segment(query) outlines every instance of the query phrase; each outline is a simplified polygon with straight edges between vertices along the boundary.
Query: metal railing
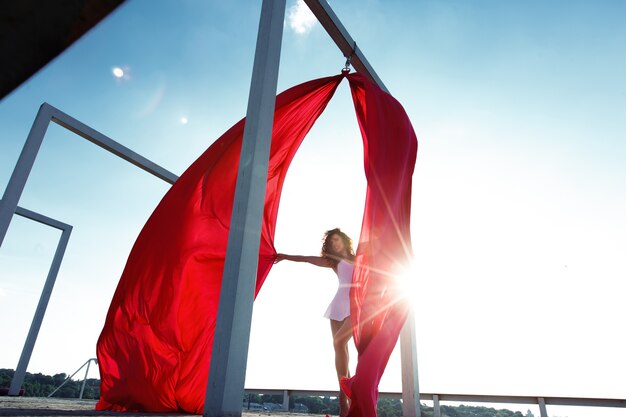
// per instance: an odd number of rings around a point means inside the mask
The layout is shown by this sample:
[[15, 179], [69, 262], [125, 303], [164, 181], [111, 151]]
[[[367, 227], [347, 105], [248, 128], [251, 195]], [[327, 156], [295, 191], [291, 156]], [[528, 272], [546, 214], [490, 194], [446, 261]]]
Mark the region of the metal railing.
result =
[[[433, 417], [442, 417], [440, 401], [453, 402], [486, 403], [519, 404], [538, 405], [541, 417], [548, 417], [546, 405], [563, 406], [596, 407], [626, 408], [626, 399], [604, 398], [560, 397], [553, 397], [543, 396], [539, 397], [529, 396], [492, 395], [453, 394], [435, 393], [420, 393], [419, 400], [433, 401]], [[290, 396], [305, 396], [336, 397], [338, 392], [334, 391], [263, 389], [245, 389], [245, 394], [283, 395], [283, 411], [288, 411]], [[379, 392], [379, 398], [402, 399], [402, 392]]]

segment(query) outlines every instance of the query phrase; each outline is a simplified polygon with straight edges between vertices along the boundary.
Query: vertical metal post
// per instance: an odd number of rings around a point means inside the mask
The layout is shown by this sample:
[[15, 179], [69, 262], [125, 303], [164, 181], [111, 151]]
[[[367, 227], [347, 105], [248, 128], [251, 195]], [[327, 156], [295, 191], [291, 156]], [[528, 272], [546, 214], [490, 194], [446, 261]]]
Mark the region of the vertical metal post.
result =
[[28, 177], [31, 171], [45, 134], [51, 118], [48, 106], [42, 105], [39, 110], [34, 121], [28, 136], [0, 203], [0, 246], [1, 246], [11, 221], [16, 209]]
[[88, 359], [86, 366], [87, 364], [85, 375], [82, 383], [81, 388], [79, 395], [79, 399], [82, 399], [83, 397], [84, 390], [86, 383], [87, 378], [90, 366], [92, 359]]
[[288, 412], [289, 410], [289, 405], [290, 397], [289, 392], [288, 390], [284, 390], [283, 395], [283, 400], [282, 409], [284, 412]]
[[401, 355], [402, 381], [402, 397], [403, 401], [402, 405], [404, 417], [420, 417], [419, 389], [416, 346], [415, 323], [413, 309], [410, 309], [408, 317], [400, 335]]
[[540, 417], [548, 417], [547, 409], [546, 408], [545, 399], [541, 397], [538, 398], [538, 402], [540, 413]]
[[245, 126], [226, 257], [206, 394], [204, 412], [204, 417], [241, 417], [242, 403], [251, 323], [252, 307], [256, 277], [269, 154], [272, 130], [285, 7], [285, 0], [263, 0]]
[[436, 394], [434, 394], [433, 397], [433, 417], [441, 417], [441, 412], [439, 400], [439, 396]]
[[63, 231], [59, 242], [43, 289], [32, 321], [31, 326], [14, 375], [12, 379], [9, 391], [9, 395], [14, 396], [19, 395], [19, 391], [22, 385], [23, 381], [43, 319], [56, 279], [72, 229], [68, 224]]

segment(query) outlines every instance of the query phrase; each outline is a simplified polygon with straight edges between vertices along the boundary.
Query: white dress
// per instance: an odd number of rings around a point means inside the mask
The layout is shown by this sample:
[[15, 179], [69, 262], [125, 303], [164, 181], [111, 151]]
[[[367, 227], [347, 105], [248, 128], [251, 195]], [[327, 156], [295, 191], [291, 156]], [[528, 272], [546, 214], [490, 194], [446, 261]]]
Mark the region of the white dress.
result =
[[350, 315], [350, 289], [352, 285], [353, 266], [354, 265], [343, 260], [341, 260], [337, 265], [336, 272], [338, 276], [339, 283], [339, 287], [324, 316], [325, 317], [332, 320], [341, 321]]

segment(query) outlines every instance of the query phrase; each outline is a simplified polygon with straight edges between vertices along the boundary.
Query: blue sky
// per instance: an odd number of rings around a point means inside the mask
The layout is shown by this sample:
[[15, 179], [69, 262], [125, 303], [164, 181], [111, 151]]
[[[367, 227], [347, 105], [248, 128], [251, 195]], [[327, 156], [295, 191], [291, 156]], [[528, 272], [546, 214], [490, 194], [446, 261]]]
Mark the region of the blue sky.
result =
[[[626, 4], [618, 1], [341, 1], [330, 4], [393, 95], [405, 106], [421, 143], [414, 178], [412, 227], [415, 261], [420, 386], [424, 392], [615, 397], [626, 398], [624, 386], [626, 339], [620, 330], [626, 312], [621, 294], [626, 273], [626, 137], [626, 30], [622, 22]], [[260, 7], [259, 2], [135, 1], [128, 2], [0, 103], [0, 188], [5, 187], [40, 103], [45, 101], [179, 175], [211, 143], [245, 114]], [[112, 295], [134, 238], [168, 186], [57, 126], [51, 125], [19, 205], [75, 226], [29, 370], [48, 373], [71, 372], [95, 354], [95, 345]], [[322, 231], [339, 226], [358, 237], [364, 196], [361, 143], [347, 86], [342, 86], [296, 156], [285, 185], [276, 239], [279, 252], [317, 254]], [[255, 305], [247, 381], [249, 387], [334, 389], [329, 323], [321, 317], [337, 285], [335, 276], [303, 265], [282, 263], [275, 267]], [[0, 254], [0, 333], [12, 335], [0, 348], [0, 367], [15, 368], [59, 233], [15, 217]], [[295, 30], [287, 10], [278, 90], [312, 79], [338, 73], [345, 60], [318, 23]], [[381, 385], [382, 390], [399, 390], [399, 363], [394, 355]], [[115, 67], [125, 70], [122, 79], [112, 75]], [[574, 409], [558, 414], [574, 416]]]

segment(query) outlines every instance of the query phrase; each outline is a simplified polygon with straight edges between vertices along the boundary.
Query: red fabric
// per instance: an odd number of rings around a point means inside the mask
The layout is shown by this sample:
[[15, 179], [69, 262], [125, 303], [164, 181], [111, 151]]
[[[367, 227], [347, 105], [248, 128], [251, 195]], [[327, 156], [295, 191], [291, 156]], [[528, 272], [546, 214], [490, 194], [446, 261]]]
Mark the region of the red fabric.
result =
[[392, 351], [407, 317], [409, 305], [404, 298], [400, 275], [408, 266], [412, 253], [410, 235], [411, 185], [417, 150], [417, 140], [409, 119], [399, 102], [357, 73], [348, 76], [360, 128], [363, 137], [367, 186], [366, 202], [351, 292], [351, 313], [355, 341], [359, 355], [356, 371], [353, 377], [342, 381], [342, 389], [352, 399], [348, 417], [375, 417], [378, 394], [378, 385]]
[[[111, 304], [97, 347], [101, 378], [101, 397], [96, 407], [100, 410], [202, 413], [203, 409], [229, 227], [244, 124], [243, 119], [223, 135], [186, 171], [165, 196], [142, 230], [132, 250]], [[344, 381], [343, 387], [352, 398], [350, 416], [374, 417], [376, 413], [377, 386], [407, 314], [407, 304], [401, 302], [393, 273], [397, 266], [406, 262], [411, 252], [409, 225], [411, 179], [418, 145], [409, 120], [399, 103], [359, 74], [348, 75], [363, 139], [368, 186], [364, 217], [353, 281], [356, 285], [351, 292], [351, 309], [359, 358], [354, 378]], [[277, 100], [270, 156], [256, 288], [257, 294], [265, 279], [275, 257], [273, 239], [281, 189], [289, 165], [302, 140], [329, 101], [343, 75], [307, 82], [282, 93]]]
[[[245, 119], [241, 120], [229, 130], [190, 166], [164, 197], [142, 230], [132, 250], [113, 298], [97, 347], [101, 379], [101, 397], [96, 407], [100, 410], [202, 413], [204, 402], [225, 255]], [[327, 104], [342, 79], [342, 75], [311, 81], [297, 86], [277, 96], [262, 228], [256, 294], [263, 283], [273, 263], [275, 252], [273, 240], [280, 195], [288, 167], [303, 138]]]

